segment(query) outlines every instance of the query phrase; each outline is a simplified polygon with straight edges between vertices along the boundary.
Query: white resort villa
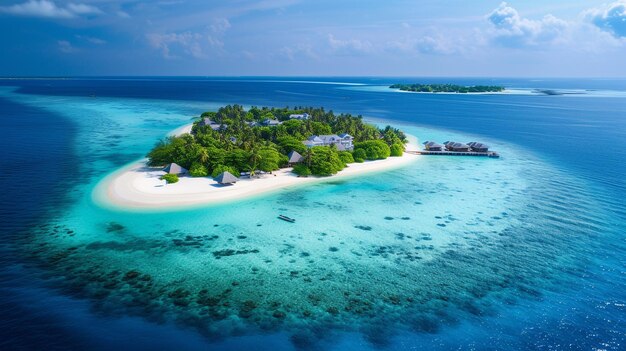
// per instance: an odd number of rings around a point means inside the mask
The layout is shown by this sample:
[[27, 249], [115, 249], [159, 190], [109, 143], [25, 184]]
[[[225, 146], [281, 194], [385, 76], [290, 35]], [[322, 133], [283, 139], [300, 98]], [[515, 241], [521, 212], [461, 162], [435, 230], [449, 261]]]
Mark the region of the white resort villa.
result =
[[[326, 135], [312, 135], [307, 140], [303, 141], [304, 145], [310, 148], [316, 146], [326, 146], [335, 145], [338, 151], [353, 150], [353, 142], [354, 138], [350, 135], [346, 133], [343, 133], [338, 135], [334, 134]], [[248, 125], [252, 127], [263, 126], [274, 127], [282, 124], [282, 122], [276, 119], [269, 119], [269, 118], [259, 122], [249, 122]], [[227, 125], [217, 123], [208, 118], [204, 118], [200, 121], [199, 126], [210, 126], [213, 130], [218, 131], [225, 129]], [[292, 114], [288, 117], [291, 119], [303, 120], [307, 120], [311, 117], [307, 112], [302, 114]], [[235, 138], [231, 137], [231, 142], [236, 143], [237, 141]]]
[[308, 120], [310, 116], [308, 113], [305, 113], [301, 114], [291, 114], [289, 117], [289, 119], [306, 120]]
[[209, 126], [214, 130], [220, 130], [226, 128], [226, 125], [220, 124], [213, 121], [209, 118], [204, 118], [200, 121], [199, 126], [201, 127], [205, 126]]
[[335, 145], [339, 151], [349, 150], [353, 150], [353, 137], [348, 134], [344, 133], [339, 135], [334, 134], [328, 135], [313, 135], [303, 142], [307, 147], [322, 146], [326, 146]]

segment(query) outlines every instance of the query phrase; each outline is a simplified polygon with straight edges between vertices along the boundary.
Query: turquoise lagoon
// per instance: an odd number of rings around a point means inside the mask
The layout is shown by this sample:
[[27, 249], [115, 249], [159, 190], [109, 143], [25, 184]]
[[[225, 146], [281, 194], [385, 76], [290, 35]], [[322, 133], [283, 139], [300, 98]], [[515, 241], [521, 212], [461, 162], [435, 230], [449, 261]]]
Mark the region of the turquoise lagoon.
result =
[[[102, 179], [125, 164], [142, 158], [155, 141], [200, 113], [230, 102], [21, 94], [4, 87], [2, 98], [42, 110], [70, 121], [78, 129], [72, 145], [78, 158], [74, 164], [80, 179], [65, 190], [71, 200], [35, 228], [20, 245], [20, 251], [62, 294], [88, 301], [93, 313], [115, 319], [127, 316], [195, 335], [201, 343], [235, 349], [249, 342], [286, 349], [404, 348], [430, 344], [445, 348], [475, 340], [484, 343], [492, 334], [490, 322], [501, 328], [499, 341], [515, 348], [527, 342], [506, 328], [515, 329], [514, 320], [536, 323], [543, 319], [528, 312], [548, 299], [571, 295], [596, 259], [589, 253], [598, 250], [597, 236], [615, 229], [600, 197], [588, 195], [594, 185], [576, 177], [526, 148], [495, 138], [424, 126], [404, 121], [380, 119], [375, 113], [365, 117], [382, 125], [389, 123], [424, 140], [481, 140], [500, 152], [502, 159], [463, 157], [426, 157], [399, 169], [281, 190], [258, 197], [216, 205], [154, 211], [129, 210], [94, 201], [93, 190]], [[276, 220], [277, 213], [298, 219], [292, 224]]]

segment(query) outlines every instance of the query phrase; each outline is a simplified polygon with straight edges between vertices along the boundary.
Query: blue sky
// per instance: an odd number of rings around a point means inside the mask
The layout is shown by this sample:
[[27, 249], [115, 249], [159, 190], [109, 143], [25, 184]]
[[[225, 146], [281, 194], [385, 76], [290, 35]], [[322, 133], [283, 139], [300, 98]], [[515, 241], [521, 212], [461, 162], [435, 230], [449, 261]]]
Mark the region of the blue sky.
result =
[[0, 75], [241, 75], [492, 76], [626, 77], [626, 0], [600, 1], [589, 0], [555, 1], [546, 0], [490, 1], [442, 0], [332, 1], [267, 0], [263, 1], [234, 0], [229, 1], [172, 0], [153, 1], [121, 0], [0, 0], [0, 44], [3, 48], [0, 57]]

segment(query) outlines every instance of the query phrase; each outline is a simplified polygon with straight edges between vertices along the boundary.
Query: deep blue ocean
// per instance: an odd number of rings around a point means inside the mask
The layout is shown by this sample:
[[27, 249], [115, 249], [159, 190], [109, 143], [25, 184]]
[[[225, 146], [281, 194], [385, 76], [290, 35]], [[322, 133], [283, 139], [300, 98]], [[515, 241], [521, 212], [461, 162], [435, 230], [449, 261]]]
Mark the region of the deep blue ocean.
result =
[[[555, 172], [529, 171], [530, 193], [534, 184], [549, 184], [546, 201], [552, 196], [560, 214], [546, 221], [545, 233], [533, 233], [534, 248], [557, 253], [537, 260], [537, 272], [550, 271], [541, 286], [534, 286], [534, 279], [511, 276], [510, 280], [524, 280], [526, 290], [516, 296], [507, 293], [492, 299], [489, 312], [457, 317], [435, 328], [394, 336], [390, 342], [366, 342], [349, 328], [340, 328], [348, 333], [315, 348], [355, 349], [560, 350], [625, 350], [626, 342], [626, 80], [590, 79], [528, 79], [293, 77], [233, 78], [191, 77], [102, 78], [88, 77], [65, 79], [0, 79], [0, 169], [0, 348], [6, 350], [135, 349], [263, 349], [292, 350], [295, 346], [283, 332], [231, 332], [217, 342], [184, 323], [149, 318], [137, 313], [108, 307], [63, 280], [86, 285], [59, 271], [52, 260], [44, 265], [35, 258], [48, 247], [32, 239], [36, 230], [44, 229], [89, 196], [84, 191], [98, 176], [95, 171], [103, 162], [112, 171], [142, 157], [156, 138], [207, 109], [224, 104], [267, 106], [311, 106], [360, 115], [372, 120], [428, 128], [497, 141], [550, 166]], [[116, 136], [116, 126], [103, 123], [103, 116], [86, 113], [76, 120], [46, 106], [46, 101], [55, 101], [55, 106], [64, 101], [95, 105], [100, 101], [130, 101], [148, 114], [157, 109], [150, 126], [133, 126], [139, 134]], [[496, 95], [416, 94], [387, 91], [385, 87], [393, 83], [415, 82], [501, 85], [521, 93]], [[101, 137], [110, 141], [111, 149], [90, 149], [88, 139], [95, 123], [102, 129]], [[560, 270], [559, 250], [570, 250], [579, 266]], [[568, 237], [568, 229], [580, 228], [572, 242], [556, 245], [550, 236]], [[542, 215], [523, 215], [518, 222], [535, 223]], [[558, 91], [560, 95], [530, 94], [535, 89]], [[129, 147], [118, 147], [118, 138], [128, 139]], [[110, 108], [100, 114], [115, 114]], [[531, 196], [527, 208], [534, 209]], [[458, 177], [468, 177], [461, 169]], [[123, 122], [124, 114], [115, 117]], [[127, 214], [119, 214], [122, 222]]]

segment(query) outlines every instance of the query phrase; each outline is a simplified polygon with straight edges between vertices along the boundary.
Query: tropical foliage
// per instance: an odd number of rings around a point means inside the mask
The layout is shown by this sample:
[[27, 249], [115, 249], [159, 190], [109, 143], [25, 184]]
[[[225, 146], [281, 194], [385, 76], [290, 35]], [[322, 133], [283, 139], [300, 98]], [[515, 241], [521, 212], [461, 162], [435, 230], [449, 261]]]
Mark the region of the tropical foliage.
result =
[[169, 173], [160, 177], [161, 180], [165, 180], [167, 184], [174, 183], [175, 183], [179, 181], [178, 175], [174, 174], [169, 174]]
[[[354, 145], [355, 152], [359, 150], [363, 150], [366, 160], [373, 160], [384, 159], [390, 156], [391, 152], [390, 148], [384, 141], [380, 140], [371, 140], [357, 143]], [[359, 152], [359, 156], [363, 156], [363, 153]]]
[[[361, 162], [366, 159], [381, 159], [393, 155], [402, 154], [407, 139], [403, 132], [389, 126], [383, 129], [364, 123], [362, 117], [345, 114], [336, 115], [331, 111], [312, 107], [282, 108], [253, 107], [246, 111], [241, 105], [228, 105], [215, 112], [204, 112], [198, 121], [194, 123], [191, 133], [165, 139], [158, 142], [148, 155], [148, 165], [159, 166], [174, 162], [190, 170], [190, 175], [195, 177], [214, 176], [226, 170], [237, 176], [242, 172], [249, 172], [253, 175], [257, 170], [271, 172], [287, 165], [289, 152], [296, 151], [304, 156], [303, 167], [296, 167], [304, 175], [332, 175], [344, 168], [348, 163]], [[339, 151], [333, 146], [322, 146], [307, 148], [302, 142], [312, 135], [336, 134], [347, 133], [354, 137], [355, 147], [354, 154], [349, 151]], [[306, 113], [310, 116], [307, 120], [290, 119], [289, 115]], [[282, 124], [267, 126], [265, 120], [279, 120]], [[205, 117], [214, 124], [201, 123]]]
[[293, 173], [297, 174], [299, 176], [303, 177], [307, 177], [312, 174], [310, 169], [307, 165], [303, 164], [296, 164], [293, 168]]

